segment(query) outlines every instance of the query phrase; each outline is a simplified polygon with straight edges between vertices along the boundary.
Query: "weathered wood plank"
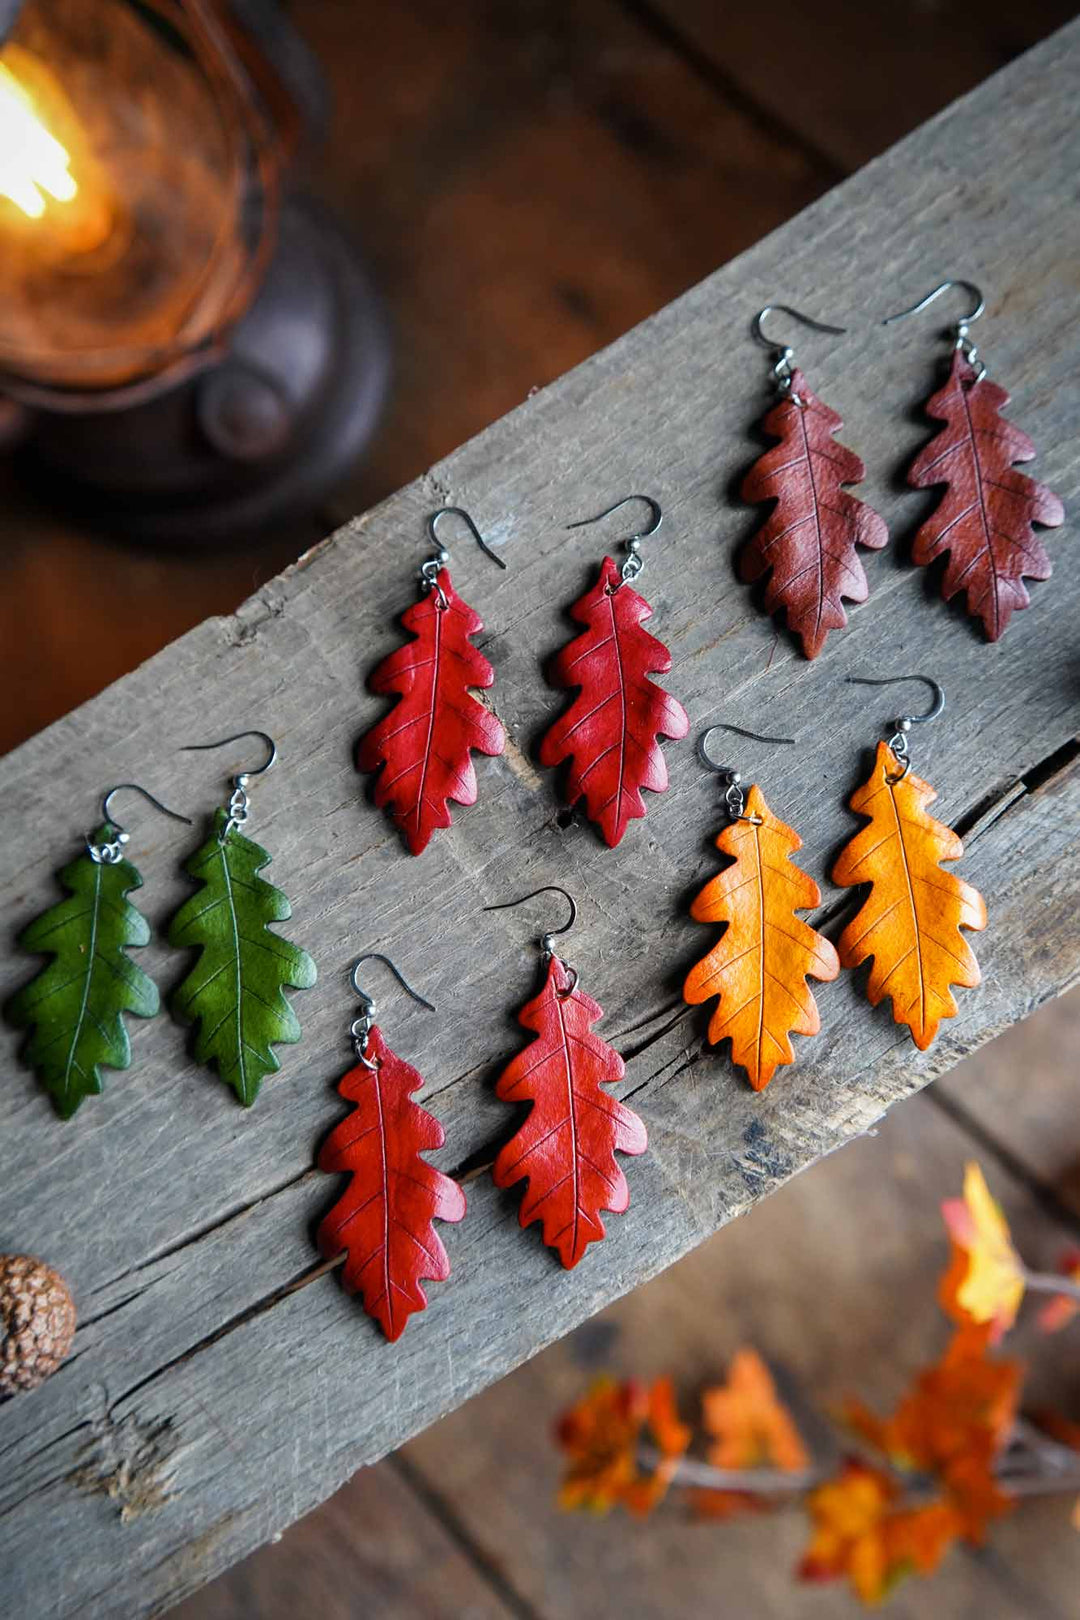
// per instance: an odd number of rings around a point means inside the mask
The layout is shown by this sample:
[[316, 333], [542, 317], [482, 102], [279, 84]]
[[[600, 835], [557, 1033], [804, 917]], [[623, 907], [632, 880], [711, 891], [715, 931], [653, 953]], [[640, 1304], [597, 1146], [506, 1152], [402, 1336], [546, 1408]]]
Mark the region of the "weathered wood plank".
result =
[[[764, 359], [745, 333], [754, 307], [776, 296], [863, 324], [841, 350], [806, 341], [802, 359], [872, 470], [863, 491], [902, 534], [925, 506], [897, 483], [897, 470], [926, 433], [909, 408], [927, 392], [940, 344], [914, 321], [884, 346], [869, 323], [882, 301], [882, 265], [901, 300], [944, 271], [977, 276], [993, 298], [984, 351], [1041, 450], [1038, 473], [1072, 503], [1080, 485], [1080, 405], [1075, 390], [1080, 302], [1071, 274], [1073, 105], [1080, 27], [1043, 48], [622, 341], [536, 398], [274, 582], [232, 619], [211, 621], [4, 763], [4, 914], [16, 928], [37, 910], [105, 784], [134, 777], [195, 811], [220, 796], [224, 758], [176, 755], [183, 742], [269, 724], [283, 750], [281, 767], [253, 785], [253, 829], [296, 908], [289, 934], [320, 961], [321, 985], [297, 1001], [306, 1035], [249, 1115], [186, 1057], [182, 1033], [164, 1019], [134, 1031], [135, 1065], [63, 1128], [10, 1054], [3, 1100], [0, 1242], [47, 1255], [74, 1283], [84, 1318], [73, 1361], [31, 1400], [11, 1403], [0, 1419], [0, 1573], [23, 1614], [139, 1614], [172, 1601], [311, 1507], [350, 1474], [647, 1277], [1080, 973], [1080, 773], [1070, 768], [1080, 574], [1066, 566], [1068, 532], [1050, 538], [1059, 573], [994, 648], [932, 598], [897, 546], [868, 560], [873, 596], [813, 666], [798, 661], [733, 580], [730, 553], [754, 521], [725, 495], [754, 452], [747, 428], [763, 406]], [[676, 661], [671, 683], [698, 725], [719, 716], [800, 737], [797, 749], [740, 756], [806, 840], [805, 865], [820, 877], [852, 823], [841, 802], [892, 707], [843, 684], [844, 673], [929, 666], [949, 687], [949, 716], [918, 736], [917, 768], [939, 787], [945, 817], [975, 826], [963, 871], [988, 896], [992, 926], [978, 944], [986, 982], [923, 1057], [843, 979], [820, 994], [825, 1032], [761, 1098], [748, 1093], [722, 1059], [701, 1056], [702, 1021], [679, 1014], [678, 981], [702, 943], [685, 899], [714, 867], [719, 793], [686, 746], [668, 750], [673, 787], [611, 854], [583, 826], [560, 827], [551, 779], [530, 764], [529, 746], [562, 698], [543, 687], [538, 662], [566, 637], [563, 609], [588, 579], [601, 541], [563, 527], [602, 501], [644, 485], [668, 513], [643, 580]], [[342, 1110], [332, 1087], [347, 1058], [347, 968], [359, 949], [385, 948], [441, 1009], [435, 1019], [384, 997], [387, 1024], [430, 1082], [429, 1101], [447, 1127], [446, 1167], [484, 1162], [507, 1128], [489, 1087], [500, 1058], [520, 1043], [511, 1015], [534, 981], [533, 924], [524, 912], [481, 918], [480, 905], [558, 877], [582, 902], [572, 954], [629, 1064], [625, 1087], [650, 1124], [652, 1152], [629, 1167], [633, 1207], [575, 1273], [560, 1274], [485, 1176], [472, 1183], [470, 1217], [448, 1237], [455, 1276], [391, 1351], [328, 1276], [311, 1279], [310, 1226], [333, 1192], [312, 1169], [314, 1147]], [[461, 544], [455, 577], [484, 614], [508, 754], [481, 766], [481, 803], [413, 862], [363, 797], [351, 765], [351, 740], [381, 709], [361, 688], [362, 674], [398, 639], [392, 620], [409, 599], [426, 509], [451, 496], [506, 545], [506, 576]], [[171, 828], [131, 815], [148, 916], [161, 924], [185, 890]], [[179, 968], [157, 944], [144, 954], [165, 986]], [[1, 994], [26, 973], [10, 952], [0, 966]]]

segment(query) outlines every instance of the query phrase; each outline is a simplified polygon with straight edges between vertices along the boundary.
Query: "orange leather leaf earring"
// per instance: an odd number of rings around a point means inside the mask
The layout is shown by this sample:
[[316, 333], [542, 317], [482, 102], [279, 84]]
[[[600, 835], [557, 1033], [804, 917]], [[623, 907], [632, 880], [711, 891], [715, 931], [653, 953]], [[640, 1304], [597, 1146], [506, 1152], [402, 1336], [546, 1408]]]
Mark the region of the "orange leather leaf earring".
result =
[[768, 743], [791, 743], [793, 739], [765, 738], [731, 725], [713, 726], [699, 740], [699, 754], [705, 764], [728, 779], [725, 800], [729, 821], [715, 841], [730, 863], [699, 892], [690, 910], [696, 921], [726, 925], [720, 940], [688, 974], [683, 998], [692, 1005], [720, 997], [709, 1023], [709, 1041], [717, 1044], [730, 1037], [732, 1061], [744, 1069], [754, 1090], [764, 1090], [778, 1067], [795, 1061], [790, 1034], [815, 1035], [820, 1029], [820, 1016], [807, 980], [832, 981], [839, 975], [840, 963], [833, 945], [796, 914], [821, 904], [818, 884], [790, 858], [802, 847], [799, 836], [772, 813], [756, 783], [745, 793], [739, 772], [716, 763], [707, 752], [708, 739], [717, 728]]
[[903, 680], [922, 680], [934, 690], [934, 704], [925, 715], [900, 715], [889, 742], [878, 742], [875, 763], [867, 780], [850, 796], [849, 807], [868, 821], [839, 854], [832, 877], [840, 887], [870, 886], [868, 896], [839, 939], [839, 957], [844, 968], [854, 968], [873, 958], [866, 994], [874, 1007], [889, 995], [896, 1023], [907, 1024], [917, 1047], [925, 1051], [934, 1039], [941, 1020], [958, 1012], [950, 986], [976, 987], [981, 977], [974, 954], [962, 929], [981, 931], [987, 924], [984, 899], [973, 887], [941, 867], [941, 861], [955, 861], [964, 853], [960, 837], [927, 813], [937, 796], [933, 788], [912, 773], [907, 740], [912, 726], [936, 718], [944, 707], [944, 689], [926, 675], [911, 675], [884, 679], [847, 677], [856, 684], [884, 685]]

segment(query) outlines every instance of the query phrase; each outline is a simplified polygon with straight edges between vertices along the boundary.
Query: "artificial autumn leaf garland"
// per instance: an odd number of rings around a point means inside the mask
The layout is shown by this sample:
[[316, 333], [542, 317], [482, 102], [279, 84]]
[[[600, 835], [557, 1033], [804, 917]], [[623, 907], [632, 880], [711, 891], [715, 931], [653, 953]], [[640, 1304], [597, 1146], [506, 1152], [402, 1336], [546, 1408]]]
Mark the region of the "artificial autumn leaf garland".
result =
[[[723, 1381], [702, 1391], [700, 1435], [683, 1419], [672, 1379], [663, 1375], [648, 1385], [603, 1376], [557, 1421], [556, 1440], [566, 1465], [557, 1500], [561, 1508], [599, 1514], [620, 1507], [639, 1519], [677, 1491], [698, 1520], [721, 1521], [802, 1501], [809, 1521], [809, 1538], [796, 1570], [797, 1578], [813, 1584], [846, 1581], [862, 1604], [876, 1607], [906, 1579], [931, 1576], [956, 1545], [983, 1546], [995, 1525], [1029, 1490], [1075, 1495], [1080, 1488], [1080, 1455], [1070, 1470], [1068, 1452], [1080, 1453], [1080, 1424], [1060, 1413], [1039, 1410], [1018, 1422], [1024, 1370], [1019, 1362], [992, 1355], [993, 1325], [1005, 1296], [986, 1284], [984, 1241], [996, 1255], [992, 1272], [1013, 1302], [1014, 1271], [996, 1262], [1005, 1247], [1030, 1287], [1067, 1290], [1058, 1299], [1080, 1302], [1080, 1280], [1028, 1271], [1012, 1248], [1007, 1226], [976, 1165], [967, 1166], [963, 1198], [943, 1205], [954, 1254], [942, 1281], [941, 1304], [956, 1325], [938, 1360], [918, 1370], [893, 1411], [883, 1418], [857, 1398], [848, 1398], [837, 1415], [845, 1433], [814, 1455], [762, 1356], [749, 1346], [736, 1351]], [[957, 1243], [957, 1204], [967, 1210], [966, 1248]], [[965, 1287], [969, 1277], [981, 1279], [970, 1296]]]

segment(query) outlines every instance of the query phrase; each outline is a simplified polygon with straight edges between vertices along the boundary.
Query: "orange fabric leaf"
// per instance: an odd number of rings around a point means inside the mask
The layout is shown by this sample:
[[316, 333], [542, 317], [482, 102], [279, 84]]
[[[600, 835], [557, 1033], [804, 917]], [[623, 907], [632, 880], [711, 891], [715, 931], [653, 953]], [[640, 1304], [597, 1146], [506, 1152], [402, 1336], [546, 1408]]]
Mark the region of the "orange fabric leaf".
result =
[[726, 925], [719, 941], [690, 972], [684, 986], [684, 1001], [694, 1006], [719, 995], [719, 1002], [710, 1019], [709, 1038], [714, 1044], [731, 1038], [733, 1061], [744, 1069], [754, 1089], [761, 1090], [769, 1083], [777, 1067], [795, 1061], [790, 1033], [813, 1035], [820, 1030], [820, 1017], [806, 977], [825, 982], [838, 977], [840, 963], [833, 945], [794, 913], [820, 904], [820, 888], [790, 857], [802, 846], [798, 835], [771, 813], [757, 785], [750, 787], [743, 819], [734, 820], [717, 836], [716, 845], [733, 862], [707, 884], [694, 901], [690, 912], [696, 921]]
[[858, 1401], [848, 1402], [843, 1413], [852, 1428], [902, 1470], [932, 1474], [942, 1485], [945, 1499], [955, 1512], [957, 1533], [975, 1543], [982, 1542], [987, 1521], [1008, 1511], [1013, 1503], [995, 1482], [995, 1463], [1015, 1419], [1022, 1375], [1019, 1363], [987, 1358], [988, 1326], [964, 1325], [953, 1336], [940, 1362], [922, 1370], [891, 1418], [879, 1419]]
[[624, 1504], [631, 1513], [641, 1517], [650, 1512], [665, 1496], [675, 1476], [679, 1459], [684, 1455], [692, 1439], [692, 1430], [679, 1419], [673, 1383], [669, 1376], [661, 1376], [656, 1379], [647, 1392], [645, 1426], [646, 1434], [661, 1454], [660, 1460], [652, 1473], [642, 1477], [629, 1488], [624, 1497]]
[[973, 1162], [966, 1165], [963, 1198], [943, 1201], [942, 1212], [954, 1249], [954, 1257], [943, 1283], [943, 1292], [955, 1308], [949, 1313], [967, 1318], [976, 1324], [990, 1324], [990, 1343], [997, 1343], [1014, 1322], [1026, 1290], [1022, 1261], [1013, 1246], [1007, 1222], [999, 1205], [992, 1197], [980, 1166]]
[[809, 1494], [807, 1504], [813, 1529], [810, 1543], [799, 1566], [799, 1577], [806, 1581], [826, 1581], [847, 1575], [863, 1602], [878, 1602], [884, 1594], [887, 1572], [887, 1560], [882, 1525], [898, 1491], [887, 1475], [860, 1462], [848, 1461], [838, 1478], [821, 1485]]
[[900, 780], [901, 764], [886, 742], [879, 743], [872, 773], [848, 801], [852, 810], [869, 818], [840, 853], [832, 877], [841, 888], [871, 884], [870, 893], [840, 938], [838, 949], [842, 966], [852, 969], [873, 958], [866, 994], [874, 1007], [889, 995], [896, 1023], [906, 1024], [921, 1051], [930, 1046], [942, 1019], [955, 1016], [957, 1008], [949, 986], [975, 987], [981, 980], [975, 956], [961, 929], [982, 930], [987, 922], [985, 902], [974, 888], [941, 867], [940, 862], [958, 860], [964, 849], [958, 836], [928, 814], [927, 807], [937, 797], [934, 790], [910, 771]]
[[906, 1576], [916, 1573], [926, 1576], [935, 1570], [959, 1533], [959, 1519], [949, 1502], [935, 1501], [914, 1509], [897, 1507], [898, 1487], [888, 1476], [860, 1462], [849, 1460], [838, 1478], [816, 1489], [807, 1500], [814, 1532], [799, 1569], [801, 1579], [822, 1581], [847, 1576], [862, 1603], [872, 1606], [882, 1602]]
[[559, 1506], [567, 1510], [584, 1509], [602, 1514], [618, 1503], [638, 1477], [637, 1446], [646, 1410], [646, 1397], [640, 1385], [633, 1382], [619, 1383], [607, 1376], [596, 1380], [586, 1395], [562, 1416], [555, 1432], [559, 1444], [570, 1460], [558, 1495]]
[[[633, 1380], [620, 1383], [607, 1376], [597, 1380], [584, 1398], [562, 1416], [557, 1428], [557, 1441], [570, 1460], [557, 1498], [562, 1509], [604, 1513], [617, 1505], [640, 1517], [648, 1513], [663, 1499], [674, 1476], [676, 1464], [688, 1447], [693, 1434], [678, 1418], [673, 1385], [669, 1377], [658, 1378], [649, 1388]], [[662, 1455], [659, 1464], [650, 1472], [640, 1469], [640, 1446], [645, 1435]]]
[[797, 1472], [809, 1467], [809, 1455], [792, 1417], [779, 1398], [769, 1369], [755, 1350], [746, 1347], [734, 1355], [726, 1384], [706, 1390], [702, 1398], [704, 1426], [711, 1438], [707, 1459], [717, 1468], [739, 1470], [765, 1467]]

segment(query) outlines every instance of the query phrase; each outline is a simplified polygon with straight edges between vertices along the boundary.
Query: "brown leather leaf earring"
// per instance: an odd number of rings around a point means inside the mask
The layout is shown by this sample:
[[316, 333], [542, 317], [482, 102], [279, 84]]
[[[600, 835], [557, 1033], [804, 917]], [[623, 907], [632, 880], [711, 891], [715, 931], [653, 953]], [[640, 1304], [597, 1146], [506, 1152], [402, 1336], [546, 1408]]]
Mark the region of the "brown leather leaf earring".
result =
[[847, 329], [818, 322], [785, 305], [768, 305], [755, 316], [752, 326], [754, 338], [774, 352], [773, 378], [780, 397], [760, 423], [764, 433], [778, 442], [761, 456], [744, 480], [740, 494], [746, 503], [774, 502], [764, 524], [742, 550], [739, 561], [740, 578], [750, 584], [768, 575], [764, 606], [769, 613], [785, 611], [788, 629], [799, 638], [806, 658], [817, 657], [830, 630], [847, 625], [843, 601], [863, 603], [870, 591], [856, 546], [880, 550], [889, 541], [885, 521], [871, 508], [848, 493], [844, 486], [858, 483], [866, 476], [863, 460], [833, 438], [843, 424], [841, 417], [810, 390], [789, 346], [778, 346], [765, 335], [764, 322], [775, 310], [816, 331], [839, 335]]
[[908, 484], [917, 489], [940, 487], [943, 491], [937, 506], [915, 535], [911, 558], [924, 567], [943, 556], [948, 558], [940, 589], [946, 601], [962, 593], [968, 613], [982, 622], [987, 639], [995, 642], [1005, 631], [1013, 612], [1030, 605], [1024, 577], [1042, 581], [1051, 575], [1051, 561], [1033, 525], [1054, 528], [1064, 523], [1063, 502], [1047, 488], [1015, 470], [1013, 465], [1035, 459], [1035, 446], [1025, 433], [999, 414], [1011, 396], [989, 377], [970, 335], [970, 326], [984, 313], [985, 301], [977, 285], [963, 280], [946, 280], [912, 307], [888, 317], [882, 324], [889, 325], [923, 310], [951, 288], [968, 291], [975, 306], [949, 329], [953, 350], [947, 381], [926, 400], [925, 413], [943, 428], [920, 450], [908, 472]]

